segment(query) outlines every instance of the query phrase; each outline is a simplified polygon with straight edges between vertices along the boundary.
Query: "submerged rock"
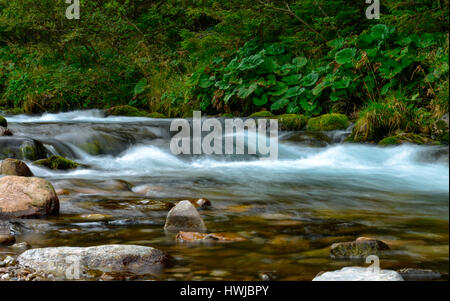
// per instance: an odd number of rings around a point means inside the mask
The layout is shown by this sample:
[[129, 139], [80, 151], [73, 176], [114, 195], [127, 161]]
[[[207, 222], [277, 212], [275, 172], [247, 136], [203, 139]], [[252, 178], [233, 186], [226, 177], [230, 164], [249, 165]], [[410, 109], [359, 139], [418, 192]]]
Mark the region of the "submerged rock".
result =
[[356, 241], [350, 242], [346, 242], [334, 243], [331, 247], [330, 253], [332, 258], [364, 258], [370, 255], [380, 255], [382, 251], [390, 249], [388, 245], [381, 241], [372, 238], [360, 237]]
[[149, 247], [134, 245], [104, 245], [84, 248], [78, 247], [63, 247], [32, 249], [26, 251], [17, 257], [17, 261], [20, 266], [33, 269], [38, 272], [50, 273], [57, 277], [61, 277], [67, 279], [78, 279], [87, 278], [91, 272], [96, 271], [107, 273], [129, 272], [135, 274], [144, 274], [156, 272], [165, 264], [170, 263], [170, 256], [159, 250]]
[[191, 242], [195, 241], [216, 242], [233, 242], [242, 241], [246, 240], [246, 239], [238, 235], [231, 233], [212, 233], [206, 234], [208, 233], [190, 232], [185, 232], [181, 231], [176, 235], [176, 240], [182, 242], [186, 241]]
[[345, 267], [339, 270], [329, 272], [321, 273], [314, 278], [313, 281], [404, 281], [401, 275], [395, 271], [391, 270], [373, 270], [369, 268], [363, 267]]
[[169, 211], [164, 228], [167, 231], [173, 232], [184, 231], [191, 231], [206, 232], [206, 227], [204, 222], [196, 209], [189, 200], [179, 201], [179, 203]]
[[307, 129], [311, 131], [324, 131], [341, 130], [345, 129], [350, 126], [350, 123], [347, 116], [342, 114], [333, 113], [331, 114], [326, 114], [316, 117], [309, 119], [307, 125]]
[[22, 160], [26, 159], [32, 161], [42, 159], [46, 157], [46, 150], [42, 143], [36, 140], [30, 138], [18, 137], [0, 137], [0, 159], [13, 158]]
[[211, 203], [208, 199], [204, 198], [202, 198], [198, 199], [190, 200], [190, 201], [196, 208], [205, 209], [211, 207]]
[[43, 166], [52, 169], [65, 170], [72, 169], [76, 169], [80, 164], [76, 162], [67, 159], [60, 156], [52, 156], [48, 158], [32, 162], [34, 163], [32, 164]]
[[426, 281], [437, 280], [442, 278], [442, 276], [439, 272], [435, 272], [431, 270], [422, 269], [406, 268], [398, 271], [401, 276], [402, 276], [404, 280], [409, 281]]
[[59, 210], [59, 200], [52, 185], [47, 181], [43, 179], [34, 177], [7, 176], [0, 179], [0, 216], [21, 217], [39, 217], [58, 214]]
[[325, 147], [330, 144], [332, 143], [332, 141], [329, 136], [325, 135], [324, 133], [311, 131], [299, 131], [301, 132], [296, 132], [291, 134], [284, 138], [282, 139], [291, 142], [293, 142], [312, 147]]
[[16, 241], [14, 236], [9, 233], [1, 233], [0, 231], [0, 246], [9, 246], [14, 244], [15, 242]]
[[14, 176], [32, 177], [34, 175], [33, 174], [27, 165], [23, 162], [19, 160], [15, 159], [8, 158], [0, 162], [0, 174]]
[[4, 127], [0, 126], [0, 136], [13, 136], [13, 133], [8, 129]]

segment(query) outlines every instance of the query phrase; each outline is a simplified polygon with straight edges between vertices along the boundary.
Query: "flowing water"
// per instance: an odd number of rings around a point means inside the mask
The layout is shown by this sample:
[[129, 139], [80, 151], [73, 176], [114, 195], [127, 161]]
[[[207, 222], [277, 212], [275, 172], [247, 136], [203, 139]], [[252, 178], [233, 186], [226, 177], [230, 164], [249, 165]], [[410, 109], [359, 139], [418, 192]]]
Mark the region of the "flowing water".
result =
[[[432, 269], [447, 275], [449, 266], [449, 182], [448, 147], [403, 145], [394, 147], [339, 143], [349, 132], [343, 131], [326, 133], [334, 142], [320, 148], [293, 138], [299, 133], [280, 133], [279, 160], [259, 160], [255, 157], [175, 156], [169, 150], [171, 120], [128, 117], [104, 117], [99, 110], [79, 112], [8, 117], [9, 127], [17, 136], [31, 137], [43, 142], [49, 153], [59, 154], [82, 163], [83, 167], [67, 172], [49, 170], [30, 165], [34, 175], [50, 180], [60, 195], [61, 215], [53, 219], [24, 220], [17, 234], [17, 241], [26, 241], [34, 247], [63, 246], [88, 246], [117, 243], [151, 246], [167, 252], [175, 258], [175, 265], [150, 278], [165, 280], [258, 280], [264, 272], [277, 280], [311, 280], [318, 272], [354, 265], [366, 266], [364, 262], [331, 260], [328, 247], [334, 242], [351, 241], [360, 236], [376, 237], [388, 243], [392, 250], [381, 259], [381, 268], [396, 269], [409, 267]], [[165, 233], [163, 228], [168, 210], [167, 203], [206, 197], [212, 202], [212, 209], [200, 211], [210, 232], [232, 232], [247, 239], [239, 242], [207, 244], [177, 243], [173, 235]]]

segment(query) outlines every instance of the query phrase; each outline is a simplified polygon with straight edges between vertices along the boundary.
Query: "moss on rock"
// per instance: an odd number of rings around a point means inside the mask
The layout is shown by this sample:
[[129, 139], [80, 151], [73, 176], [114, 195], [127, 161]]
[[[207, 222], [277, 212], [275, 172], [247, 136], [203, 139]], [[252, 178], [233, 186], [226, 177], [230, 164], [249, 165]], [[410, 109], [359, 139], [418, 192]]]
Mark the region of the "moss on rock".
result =
[[280, 129], [283, 130], [291, 131], [295, 131], [302, 130], [306, 124], [307, 122], [307, 117], [303, 115], [297, 114], [285, 114], [281, 115], [273, 116], [278, 120]]
[[315, 131], [327, 131], [345, 129], [350, 125], [350, 123], [347, 116], [342, 114], [332, 113], [330, 114], [326, 114], [313, 118], [309, 119], [308, 124], [308, 130]]
[[410, 133], [401, 133], [399, 134], [387, 137], [381, 140], [378, 144], [381, 145], [397, 145], [405, 143], [408, 143], [422, 145], [428, 145], [439, 144], [439, 142], [433, 140], [427, 137], [418, 134]]
[[33, 162], [33, 164], [43, 166], [52, 169], [64, 170], [73, 169], [77, 168], [79, 165], [79, 163], [66, 159], [60, 156], [52, 156], [52, 157], [45, 159], [40, 160]]
[[258, 111], [260, 112], [256, 112], [250, 115], [249, 117], [272, 117], [275, 115], [269, 111]]
[[443, 134], [440, 138], [440, 141], [442, 144], [449, 145], [449, 131], [447, 131], [447, 132]]
[[7, 121], [4, 117], [0, 115], [0, 125], [1, 127], [5, 127], [6, 129], [7, 125]]
[[163, 114], [158, 112], [154, 112], [147, 114], [147, 117], [152, 118], [165, 118], [167, 117]]
[[127, 105], [123, 105], [121, 106], [117, 106], [110, 108], [105, 111], [106, 116], [118, 116], [137, 117], [144, 117], [148, 115], [145, 111], [140, 110], [134, 107]]

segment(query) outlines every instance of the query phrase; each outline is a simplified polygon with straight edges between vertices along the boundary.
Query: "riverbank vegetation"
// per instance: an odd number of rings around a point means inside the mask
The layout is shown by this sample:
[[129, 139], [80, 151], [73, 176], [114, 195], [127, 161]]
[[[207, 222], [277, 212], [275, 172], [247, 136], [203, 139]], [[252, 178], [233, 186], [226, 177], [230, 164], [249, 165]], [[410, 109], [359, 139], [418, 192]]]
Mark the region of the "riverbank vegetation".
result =
[[66, 4], [62, 1], [43, 0], [39, 1], [0, 0], [0, 110], [16, 113], [39, 113], [94, 108], [109, 109], [110, 114], [162, 117], [190, 117], [193, 110], [200, 110], [209, 115], [248, 116], [255, 112], [264, 115], [302, 114], [302, 119], [329, 113], [345, 115], [356, 124], [350, 141], [378, 141], [401, 132], [424, 135], [438, 140], [448, 136], [448, 124], [442, 128], [441, 119], [448, 111], [449, 0], [381, 1], [381, 19], [368, 20], [365, 13], [368, 6], [364, 1], [328, 0], [290, 0], [286, 1], [250, 0], [212, 0], [196, 1], [174, 0], [159, 1], [125, 0], [81, 1], [81, 20], [65, 19]]

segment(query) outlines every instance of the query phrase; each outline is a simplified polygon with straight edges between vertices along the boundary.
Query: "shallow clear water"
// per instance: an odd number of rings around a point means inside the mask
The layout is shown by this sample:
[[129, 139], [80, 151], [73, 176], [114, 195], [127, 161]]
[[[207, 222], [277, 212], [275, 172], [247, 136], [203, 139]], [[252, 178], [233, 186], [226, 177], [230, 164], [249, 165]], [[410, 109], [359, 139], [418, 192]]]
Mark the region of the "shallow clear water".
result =
[[[60, 195], [61, 213], [59, 217], [47, 220], [25, 220], [17, 240], [29, 242], [33, 247], [56, 246], [86, 246], [114, 243], [129, 243], [156, 247], [176, 257], [175, 266], [164, 270], [156, 279], [203, 280], [225, 279], [232, 280], [258, 280], [261, 273], [270, 273], [276, 280], [311, 280], [319, 271], [336, 269], [345, 266], [366, 264], [362, 262], [330, 260], [329, 247], [333, 242], [353, 240], [360, 236], [376, 237], [388, 243], [392, 250], [381, 259], [381, 268], [398, 269], [408, 267], [433, 269], [448, 275], [448, 256], [449, 180], [448, 147], [402, 145], [395, 147], [380, 147], [369, 145], [337, 143], [322, 147], [311, 147], [291, 140], [288, 133], [281, 133], [278, 161], [264, 161], [252, 156], [235, 157], [201, 156], [173, 156], [169, 149], [169, 120], [126, 117], [104, 117], [100, 111], [86, 111], [35, 116], [8, 117], [9, 126], [16, 136], [23, 135], [43, 141], [49, 152], [73, 158], [86, 166], [70, 172], [56, 172], [30, 165], [34, 175], [51, 180]], [[212, 209], [200, 211], [210, 232], [233, 232], [245, 237], [247, 241], [221, 244], [181, 244], [163, 230], [167, 209], [149, 205], [145, 200], [168, 202], [201, 197], [211, 199]], [[86, 218], [86, 214], [104, 214], [104, 218]], [[125, 180], [134, 186], [130, 189], [115, 180]], [[346, 133], [340, 133], [327, 133], [335, 138]]]

